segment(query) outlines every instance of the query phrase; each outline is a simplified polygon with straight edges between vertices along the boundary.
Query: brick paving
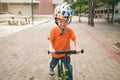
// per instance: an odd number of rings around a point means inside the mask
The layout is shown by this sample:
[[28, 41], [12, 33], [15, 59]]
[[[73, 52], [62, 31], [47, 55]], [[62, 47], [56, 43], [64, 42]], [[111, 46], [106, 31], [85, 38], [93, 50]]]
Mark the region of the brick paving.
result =
[[[49, 62], [51, 57], [47, 53], [48, 47], [47, 36], [51, 27], [54, 25], [53, 21], [52, 21], [45, 24], [40, 24], [42, 25], [32, 27], [25, 30], [20, 31], [10, 35], [6, 36], [0, 38], [0, 80], [51, 80], [48, 78], [50, 78], [48, 74], [49, 72]], [[85, 53], [83, 54], [72, 55], [71, 59], [72, 59], [73, 68], [73, 72], [74, 80], [120, 80], [120, 63], [116, 60], [119, 60], [119, 57], [117, 54], [118, 58], [118, 59], [116, 59], [107, 52], [105, 47], [103, 43], [105, 43], [107, 38], [104, 36], [108, 34], [106, 33], [100, 32], [99, 29], [102, 28], [99, 25], [102, 25], [101, 24], [96, 25], [96, 27], [92, 28], [93, 27], [88, 27], [85, 23], [81, 22], [82, 23], [78, 23], [76, 17], [71, 25], [70, 23], [71, 28], [73, 28], [78, 38], [77, 38], [79, 42], [81, 49], [82, 47], [85, 51]], [[113, 35], [115, 40], [117, 39], [119, 42], [119, 36], [115, 35]], [[118, 30], [118, 32], [114, 30], [116, 34], [120, 34]], [[72, 49], [74, 49], [73, 43], [71, 43]], [[93, 34], [94, 36], [94, 38], [90, 35], [88, 34]], [[114, 51], [113, 48], [108, 47], [109, 50], [109, 48]], [[103, 42], [101, 44], [99, 41], [99, 40]], [[118, 51], [120, 50], [116, 49], [117, 52], [120, 52]], [[96, 39], [97, 36], [100, 39]], [[102, 27], [103, 28], [104, 24], [102, 24], [103, 25]], [[88, 31], [89, 33], [85, 32]], [[106, 30], [105, 28], [104, 32]], [[119, 29], [118, 27], [117, 30]]]

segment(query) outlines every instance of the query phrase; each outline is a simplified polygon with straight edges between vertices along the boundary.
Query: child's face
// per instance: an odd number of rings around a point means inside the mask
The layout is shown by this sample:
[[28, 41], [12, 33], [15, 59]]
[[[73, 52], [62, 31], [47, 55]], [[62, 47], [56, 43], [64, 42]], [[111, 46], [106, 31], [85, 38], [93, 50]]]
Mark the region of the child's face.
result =
[[57, 19], [58, 24], [61, 29], [65, 29], [68, 24], [68, 20], [66, 19]]

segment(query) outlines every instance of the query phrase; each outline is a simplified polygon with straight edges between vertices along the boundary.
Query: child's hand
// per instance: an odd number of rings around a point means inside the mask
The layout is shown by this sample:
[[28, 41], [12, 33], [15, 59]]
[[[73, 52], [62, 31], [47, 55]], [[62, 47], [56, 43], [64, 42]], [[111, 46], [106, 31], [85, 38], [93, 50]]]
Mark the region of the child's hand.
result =
[[55, 51], [55, 49], [51, 48], [49, 51], [52, 53], [56, 52]]
[[79, 54], [77, 53], [82, 53], [83, 55], [84, 51], [83, 49], [79, 50], [81, 49], [76, 49], [76, 53]]
[[77, 55], [79, 52], [80, 54], [80, 49], [79, 48], [77, 49], [76, 50]]

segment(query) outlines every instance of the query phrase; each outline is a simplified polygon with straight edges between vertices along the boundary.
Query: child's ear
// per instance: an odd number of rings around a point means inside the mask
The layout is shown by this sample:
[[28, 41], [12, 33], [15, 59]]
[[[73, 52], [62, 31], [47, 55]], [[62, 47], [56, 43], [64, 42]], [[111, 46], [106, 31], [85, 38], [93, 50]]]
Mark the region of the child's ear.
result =
[[59, 18], [55, 18], [55, 21], [59, 20], [57, 19]]
[[58, 21], [57, 20], [59, 19], [55, 18], [55, 22], [58, 26]]
[[58, 26], [58, 22], [56, 21], [55, 22]]

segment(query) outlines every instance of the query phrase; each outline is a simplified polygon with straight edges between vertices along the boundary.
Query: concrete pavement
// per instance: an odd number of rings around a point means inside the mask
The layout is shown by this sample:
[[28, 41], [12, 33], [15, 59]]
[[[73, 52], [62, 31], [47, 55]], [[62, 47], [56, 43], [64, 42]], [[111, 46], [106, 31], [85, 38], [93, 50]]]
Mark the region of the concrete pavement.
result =
[[[47, 53], [48, 48], [47, 35], [48, 35], [51, 28], [55, 25], [53, 20], [50, 21], [50, 22], [40, 25], [35, 26], [12, 34], [10, 35], [4, 36], [0, 38], [0, 80], [50, 80], [48, 75], [49, 71], [49, 62], [51, 58]], [[106, 27], [100, 26], [102, 24], [96, 24], [96, 27], [89, 27], [84, 21], [80, 23], [76, 20], [79, 18], [75, 17], [74, 16], [73, 21], [70, 25], [71, 27], [75, 32], [77, 36], [77, 39], [81, 48], [85, 49], [85, 53], [83, 54], [72, 55], [71, 57], [73, 68], [73, 72], [74, 80], [120, 80], [120, 70], [119, 55], [114, 55], [118, 57], [117, 59], [113, 56], [109, 54], [116, 54], [116, 52], [119, 52], [119, 49], [111, 48], [111, 43], [108, 47], [108, 42], [105, 46], [105, 43], [106, 43], [108, 38], [110, 39], [114, 37], [115, 41], [118, 40], [119, 42], [119, 28], [114, 28], [118, 30], [113, 30], [116, 32], [107, 38], [106, 35], [108, 35]], [[71, 43], [72, 49], [74, 49], [73, 43]], [[101, 29], [104, 31], [99, 31]], [[111, 29], [108, 30], [112, 31]]]
[[44, 23], [49, 22], [49, 19], [41, 18], [42, 19], [35, 20], [33, 21], [33, 25], [31, 21], [30, 24], [22, 25], [8, 25], [8, 23], [7, 22], [3, 23], [0, 23], [0, 37], [3, 37], [9, 35], [13, 33], [18, 32], [22, 30], [24, 30], [31, 27]]
[[[110, 39], [115, 41], [116, 43], [116, 40], [120, 41], [120, 38], [118, 34], [120, 34], [119, 29], [120, 31], [120, 27], [114, 27], [112, 24], [111, 27], [112, 27], [117, 30], [110, 29], [110, 26], [107, 25], [102, 25], [105, 23], [103, 22], [95, 24], [95, 27], [89, 27], [84, 21], [80, 23], [74, 22], [76, 24], [72, 24], [70, 25], [75, 27], [73, 29], [75, 30], [78, 37], [79, 42], [82, 49], [83, 48], [85, 50], [85, 54], [81, 54], [81, 56], [74, 56], [74, 60], [72, 61], [77, 61], [78, 59], [78, 62], [73, 62], [74, 66], [77, 66], [74, 72], [75, 80], [107, 80], [120, 80], [120, 76], [119, 78], [120, 72], [119, 73], [120, 67], [120, 56], [115, 52], [120, 52], [120, 48], [119, 50], [115, 45], [113, 49], [113, 44], [108, 44], [110, 41], [107, 41], [107, 39]], [[114, 34], [110, 33], [110, 31], [114, 31], [116, 33]], [[108, 35], [112, 35], [110, 36], [108, 38]], [[107, 42], [108, 42], [107, 45], [106, 42]], [[78, 27], [79, 25], [79, 29]], [[83, 31], [83, 35], [82, 33]]]

